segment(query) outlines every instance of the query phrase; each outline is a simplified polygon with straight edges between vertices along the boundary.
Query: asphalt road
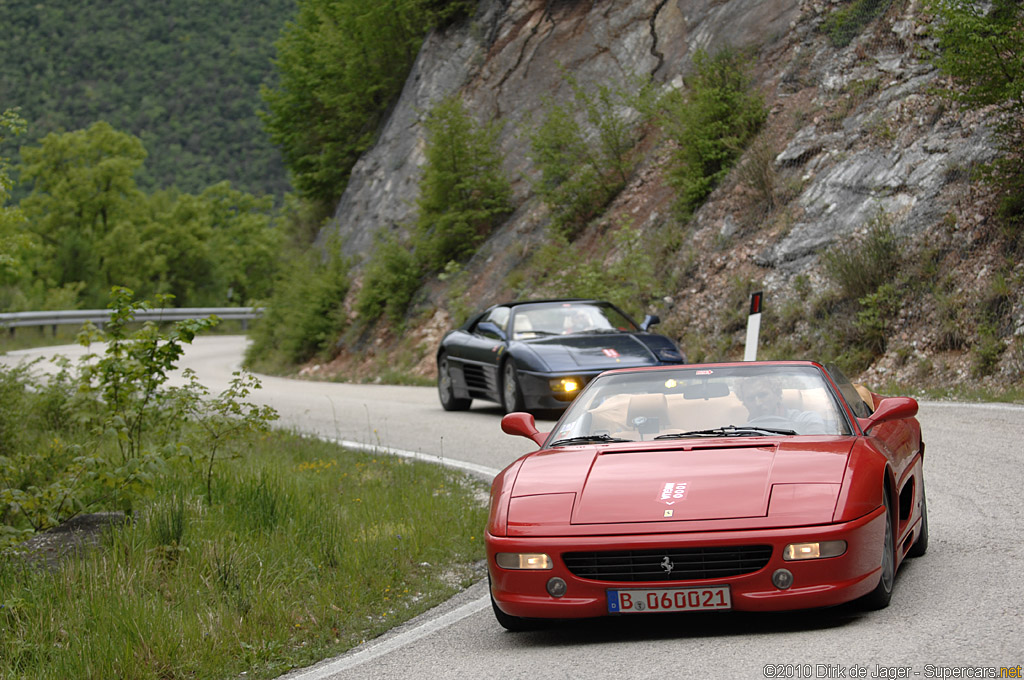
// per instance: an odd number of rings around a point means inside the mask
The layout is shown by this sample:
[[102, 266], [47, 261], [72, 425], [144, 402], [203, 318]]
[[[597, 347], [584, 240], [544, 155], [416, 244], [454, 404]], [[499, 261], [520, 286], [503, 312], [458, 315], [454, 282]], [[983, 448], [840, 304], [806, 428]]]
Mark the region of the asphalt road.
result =
[[[1021, 503], [1024, 407], [922, 402], [919, 415], [926, 444], [926, 475], [929, 505], [930, 547], [926, 556], [903, 563], [890, 607], [866, 614], [847, 608], [787, 614], [745, 614], [673, 615], [562, 624], [543, 631], [516, 634], [505, 632], [491, 615], [485, 584], [479, 584], [415, 620], [340, 657], [286, 675], [287, 680], [338, 680], [352, 678], [613, 678], [838, 678], [1019, 677], [1024, 658], [1024, 525]], [[358, 445], [392, 447], [404, 455], [418, 455], [457, 464], [486, 477], [534, 447], [529, 441], [501, 434], [498, 409], [480, 405], [465, 413], [443, 413], [433, 389], [309, 382], [266, 377], [257, 399], [276, 406], [285, 426]], [[245, 339], [237, 337], [199, 338], [183, 360], [214, 393], [224, 388], [238, 365]], [[39, 354], [49, 357], [65, 347], [0, 356], [7, 363]]]

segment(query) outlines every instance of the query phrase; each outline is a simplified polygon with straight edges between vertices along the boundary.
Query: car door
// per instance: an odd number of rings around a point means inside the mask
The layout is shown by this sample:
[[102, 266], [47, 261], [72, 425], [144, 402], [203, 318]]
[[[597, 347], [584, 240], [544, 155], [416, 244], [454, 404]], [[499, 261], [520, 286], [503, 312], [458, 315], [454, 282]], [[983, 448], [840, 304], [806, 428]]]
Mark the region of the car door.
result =
[[500, 306], [485, 314], [467, 330], [460, 353], [461, 370], [467, 391], [472, 397], [496, 400], [500, 399], [500, 382], [498, 368], [507, 346], [507, 330], [510, 311], [508, 307]]

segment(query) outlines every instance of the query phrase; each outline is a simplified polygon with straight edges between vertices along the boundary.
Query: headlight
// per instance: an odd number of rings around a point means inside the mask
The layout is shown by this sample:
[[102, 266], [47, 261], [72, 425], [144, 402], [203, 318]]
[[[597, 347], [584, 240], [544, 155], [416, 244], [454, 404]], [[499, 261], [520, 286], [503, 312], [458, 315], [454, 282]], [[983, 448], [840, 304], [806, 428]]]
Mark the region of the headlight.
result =
[[787, 545], [783, 552], [783, 559], [787, 561], [794, 561], [827, 558], [839, 556], [846, 552], [847, 545], [846, 541], [840, 540], [833, 541], [811, 542], [791, 544]]
[[496, 553], [495, 557], [495, 561], [498, 566], [505, 569], [522, 570], [549, 570], [553, 568], [553, 563], [550, 557], [545, 554]]
[[562, 378], [550, 379], [549, 384], [550, 388], [556, 396], [574, 396], [578, 392], [582, 385], [582, 381], [578, 379], [569, 377], [570, 378]]

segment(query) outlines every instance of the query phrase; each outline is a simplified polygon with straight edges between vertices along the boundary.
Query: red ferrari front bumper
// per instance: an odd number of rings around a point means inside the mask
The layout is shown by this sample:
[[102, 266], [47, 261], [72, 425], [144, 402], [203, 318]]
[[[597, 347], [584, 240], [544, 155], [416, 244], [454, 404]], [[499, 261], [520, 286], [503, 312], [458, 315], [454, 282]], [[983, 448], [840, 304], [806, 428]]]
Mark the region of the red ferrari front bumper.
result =
[[[881, 507], [870, 514], [848, 523], [820, 526], [777, 529], [684, 533], [575, 537], [510, 538], [487, 535], [488, 564], [493, 598], [500, 609], [511, 616], [527, 618], [585, 618], [609, 615], [608, 590], [682, 588], [694, 586], [728, 586], [731, 596], [731, 609], [742, 611], [774, 611], [832, 606], [853, 600], [870, 592], [877, 584], [881, 569], [885, 511]], [[562, 557], [565, 553], [610, 550], [643, 550], [717, 546], [744, 546], [753, 544], [772, 546], [771, 556], [766, 566], [751, 573], [709, 580], [649, 581], [612, 582], [579, 578], [569, 571]], [[789, 543], [846, 540], [847, 550], [838, 557], [797, 561], [784, 561], [782, 552]], [[553, 568], [545, 570], [517, 570], [500, 568], [494, 559], [497, 553], [545, 553], [553, 559]], [[772, 576], [779, 568], [792, 572], [792, 586], [781, 590], [772, 583]], [[551, 578], [561, 578], [567, 585], [564, 596], [555, 598], [547, 593], [546, 585]]]

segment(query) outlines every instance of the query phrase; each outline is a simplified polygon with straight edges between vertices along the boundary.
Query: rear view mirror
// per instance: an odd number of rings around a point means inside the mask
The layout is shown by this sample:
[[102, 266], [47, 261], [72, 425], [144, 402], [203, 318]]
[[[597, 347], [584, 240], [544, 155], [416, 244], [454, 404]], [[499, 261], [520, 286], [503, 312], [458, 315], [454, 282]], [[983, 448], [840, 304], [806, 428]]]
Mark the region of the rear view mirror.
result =
[[643, 331], [647, 331], [653, 326], [660, 323], [660, 317], [656, 315], [646, 315], [643, 321], [640, 325], [640, 329]]
[[699, 399], [706, 400], [714, 398], [719, 398], [726, 397], [731, 393], [727, 384], [717, 383], [705, 383], [684, 388], [683, 393], [683, 398], [687, 400], [695, 400]]
[[914, 417], [918, 411], [918, 403], [915, 399], [908, 397], [888, 397], [882, 399], [873, 413], [867, 418], [857, 418], [865, 434], [876, 425], [889, 421]]
[[506, 335], [495, 323], [488, 321], [483, 321], [476, 325], [475, 333], [486, 337], [495, 338], [503, 341], [506, 340]]
[[547, 438], [549, 433], [543, 433], [539, 432], [535, 424], [534, 416], [525, 412], [512, 412], [504, 416], [501, 421], [501, 428], [506, 434], [525, 437], [531, 439], [540, 447]]

